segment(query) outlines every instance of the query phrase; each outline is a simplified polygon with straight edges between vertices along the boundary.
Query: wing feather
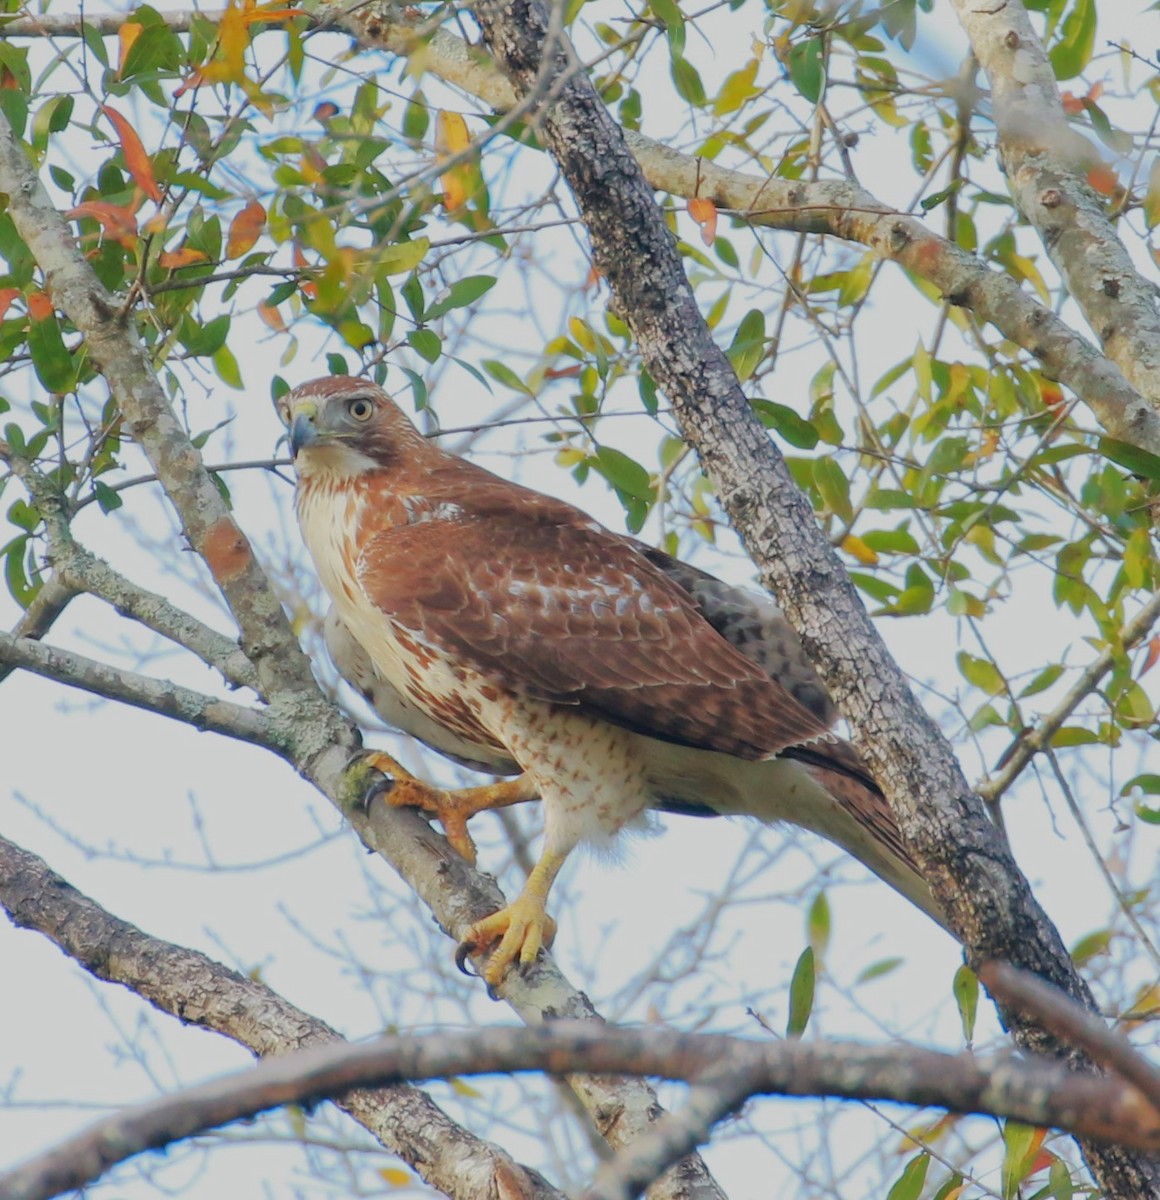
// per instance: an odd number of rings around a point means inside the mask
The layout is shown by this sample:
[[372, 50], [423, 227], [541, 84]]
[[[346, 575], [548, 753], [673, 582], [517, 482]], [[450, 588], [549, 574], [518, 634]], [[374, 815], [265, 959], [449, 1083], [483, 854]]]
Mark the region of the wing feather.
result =
[[654, 737], [757, 759], [826, 736], [827, 724], [716, 631], [683, 588], [671, 580], [632, 543], [589, 522], [546, 520], [513, 506], [380, 530], [364, 545], [358, 567], [361, 587], [382, 612], [425, 642], [515, 692], [556, 703], [574, 705]]

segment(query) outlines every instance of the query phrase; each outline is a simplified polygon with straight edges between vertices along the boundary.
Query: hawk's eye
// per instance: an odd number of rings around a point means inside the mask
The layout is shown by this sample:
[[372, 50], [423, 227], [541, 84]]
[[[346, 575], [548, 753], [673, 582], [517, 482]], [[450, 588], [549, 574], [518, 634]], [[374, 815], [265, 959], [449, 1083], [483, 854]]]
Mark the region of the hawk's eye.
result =
[[372, 401], [365, 397], [356, 397], [347, 402], [347, 412], [357, 421], [364, 422], [370, 419], [374, 411]]

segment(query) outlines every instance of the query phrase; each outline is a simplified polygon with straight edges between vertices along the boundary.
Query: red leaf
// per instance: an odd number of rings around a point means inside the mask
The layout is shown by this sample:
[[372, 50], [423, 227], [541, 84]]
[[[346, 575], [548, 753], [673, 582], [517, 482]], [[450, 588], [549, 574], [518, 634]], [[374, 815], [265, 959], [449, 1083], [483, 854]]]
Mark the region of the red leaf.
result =
[[706, 246], [712, 246], [716, 236], [717, 216], [717, 209], [715, 204], [711, 199], [698, 197], [694, 197], [688, 201], [687, 210], [700, 227], [702, 240]]
[[255, 199], [251, 199], [233, 218], [229, 230], [226, 252], [226, 259], [236, 259], [247, 253], [255, 244], [265, 224], [267, 215], [263, 206]]
[[70, 210], [65, 214], [68, 219], [78, 219], [86, 217], [96, 220], [102, 227], [107, 235], [120, 243], [128, 249], [132, 249], [136, 242], [138, 230], [134, 207], [117, 205], [104, 201], [86, 201]]
[[1160, 659], [1160, 634], [1156, 634], [1150, 639], [1146, 656], [1144, 662], [1139, 671], [1137, 678], [1141, 677], [1155, 666], [1156, 662]]
[[139, 136], [126, 118], [108, 105], [103, 105], [102, 109], [116, 128], [127, 170], [134, 181], [151, 200], [160, 204], [163, 197], [154, 175], [150, 159]]
[[2, 321], [13, 301], [22, 294], [19, 288], [4, 288], [0, 290], [0, 319]]
[[31, 319], [35, 321], [40, 321], [52, 316], [54, 309], [52, 302], [44, 292], [35, 291], [28, 294], [28, 308]]
[[1099, 195], [1110, 196], [1115, 192], [1118, 182], [1117, 173], [1107, 164], [1100, 163], [1090, 169], [1087, 178], [1090, 185]]

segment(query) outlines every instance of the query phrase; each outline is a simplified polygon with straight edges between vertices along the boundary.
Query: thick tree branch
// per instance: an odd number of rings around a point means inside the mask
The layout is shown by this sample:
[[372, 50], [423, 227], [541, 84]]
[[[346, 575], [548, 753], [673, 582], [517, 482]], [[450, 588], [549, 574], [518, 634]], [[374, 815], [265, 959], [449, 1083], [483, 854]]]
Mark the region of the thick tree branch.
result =
[[[572, 76], [541, 120], [541, 132], [575, 195], [592, 242], [596, 264], [611, 286], [616, 307], [631, 328], [650, 372], [669, 396], [685, 437], [696, 448], [727, 512], [854, 731], [856, 743], [880, 782], [933, 892], [974, 963], [1001, 957], [1042, 976], [1090, 1007], [1093, 1002], [1058, 936], [968, 784], [944, 736], [922, 710], [890, 655], [776, 448], [752, 412], [725, 355], [713, 340], [695, 301], [671, 234], [619, 131], [585, 75]], [[482, 2], [474, 8], [489, 44], [520, 93], [542, 74], [547, 17], [538, 0]], [[1129, 1200], [1160, 1194], [1160, 1160], [1087, 1143], [1088, 1160], [1107, 1194]], [[1057, 1053], [1068, 1052], [1042, 1025], [1006, 1008], [1003, 1014], [1022, 1045]], [[567, 73], [570, 61], [562, 52], [553, 58], [557, 77]]]
[[1088, 183], [1089, 172], [1103, 160], [1095, 146], [1071, 127], [1065, 117], [1052, 65], [1021, 0], [1006, 0], [1001, 4], [980, 4], [973, 0], [953, 0], [955, 12], [988, 79], [1005, 173], [1020, 211], [1035, 227], [1053, 263], [1108, 355], [1160, 413], [1160, 319], [1154, 286], [1139, 274], [1108, 218], [1106, 204]]
[[[366, 1044], [315, 1047], [275, 1058], [248, 1070], [120, 1111], [0, 1178], [0, 1192], [9, 1200], [39, 1200], [93, 1179], [117, 1161], [280, 1106], [338, 1096], [356, 1087], [397, 1085], [406, 1081], [501, 1072], [545, 1071], [556, 1076], [578, 1070], [640, 1074], [678, 1080], [732, 1079], [721, 1092], [729, 1101], [705, 1112], [716, 1120], [752, 1095], [833, 1096], [891, 1101], [1013, 1118], [1030, 1124], [1081, 1128], [1086, 1136], [1160, 1148], [1160, 1115], [1131, 1083], [1076, 1075], [1053, 1061], [1006, 1058], [988, 1062], [967, 1054], [951, 1055], [910, 1046], [871, 1048], [848, 1043], [767, 1042], [639, 1028], [598, 1027], [589, 1022], [558, 1021], [535, 1029], [490, 1028], [420, 1037], [391, 1035]], [[638, 1191], [620, 1191], [608, 1184], [588, 1194], [606, 1200], [627, 1200]], [[683, 1138], [671, 1138], [668, 1160], [684, 1151]]]
[[[200, 953], [153, 937], [116, 917], [73, 888], [39, 858], [0, 837], [0, 903], [17, 926], [39, 931], [96, 977], [125, 986], [164, 1013], [230, 1038], [262, 1058], [343, 1042], [339, 1034], [323, 1022], [299, 1010], [262, 983], [233, 971]], [[423, 1092], [405, 1084], [387, 1089], [352, 1088], [335, 1102], [385, 1147], [411, 1165], [429, 1185], [458, 1200], [563, 1200], [535, 1171], [516, 1164], [502, 1149], [471, 1134], [449, 1117]], [[98, 1150], [96, 1159], [86, 1151], [63, 1158], [54, 1151], [37, 1159], [43, 1164], [34, 1181], [27, 1167], [15, 1170], [12, 1196], [47, 1196], [84, 1185], [121, 1160]], [[8, 1196], [7, 1183], [0, 1183], [0, 1195]]]
[[277, 727], [265, 711], [239, 705], [163, 680], [116, 668], [36, 640], [0, 633], [0, 663], [10, 668], [17, 667], [81, 690], [187, 723], [200, 730], [213, 732], [285, 753], [285, 743], [278, 735]]
[[[890, 260], [937, 287], [944, 299], [969, 310], [1037, 358], [1048, 376], [1067, 385], [1087, 406], [1110, 436], [1160, 454], [1160, 417], [1124, 375], [1140, 354], [1138, 345], [1128, 353], [1128, 362], [1115, 365], [1057, 315], [1024, 291], [1008, 273], [991, 269], [973, 255], [931, 231], [923, 221], [893, 209], [850, 181], [794, 181], [736, 171], [673, 149], [642, 134], [624, 130], [624, 137], [651, 187], [682, 198], [705, 197], [756, 225], [832, 236], [865, 245], [882, 259]], [[321, 25], [337, 24], [366, 47], [405, 57], [421, 43], [423, 69], [502, 113], [516, 105], [512, 86], [483, 51], [442, 28], [430, 31], [425, 15], [384, 0], [352, 5], [346, 0], [318, 0], [313, 18]], [[20, 18], [4, 25], [5, 37], [79, 36], [83, 24], [79, 14]], [[111, 13], [84, 18], [84, 24], [108, 36], [116, 33], [122, 18]], [[188, 30], [192, 11], [165, 12], [170, 29]], [[219, 20], [221, 13], [202, 13], [208, 20]]]
[[[891, 260], [937, 287], [946, 300], [969, 309], [1037, 358], [1048, 375], [1066, 384], [1080, 397], [1111, 436], [1160, 454], [1160, 418], [1116, 367], [1054, 313], [1024, 292], [1008, 273], [990, 269], [976, 257], [931, 231], [922, 221], [892, 209], [850, 181], [793, 181], [771, 176], [755, 176], [676, 151], [640, 133], [623, 130], [624, 138], [650, 187], [684, 198], [704, 197], [758, 225], [828, 235], [864, 244], [881, 258]], [[445, 29], [427, 30], [422, 14], [400, 8], [385, 0], [350, 6], [342, 0], [321, 0], [318, 10], [338, 23], [364, 46], [406, 56], [417, 47], [420, 28], [424, 69], [480, 100], [499, 113], [507, 110], [517, 102], [512, 85], [482, 53]]]

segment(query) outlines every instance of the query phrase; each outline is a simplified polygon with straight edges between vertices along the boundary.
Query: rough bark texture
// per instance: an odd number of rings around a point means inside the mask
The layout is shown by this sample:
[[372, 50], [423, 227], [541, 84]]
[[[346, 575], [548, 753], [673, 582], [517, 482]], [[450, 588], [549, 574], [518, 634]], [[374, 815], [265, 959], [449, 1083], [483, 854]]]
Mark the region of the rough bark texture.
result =
[[[263, 984], [238, 973], [193, 950], [162, 941], [117, 918], [68, 884], [38, 857], [0, 838], [0, 903], [17, 926], [39, 931], [95, 977], [128, 987], [164, 1013], [230, 1038], [262, 1057], [282, 1055], [305, 1048], [342, 1043], [340, 1035], [322, 1021], [299, 1010]], [[430, 1185], [459, 1200], [563, 1200], [535, 1171], [517, 1165], [502, 1149], [467, 1132], [417, 1088], [404, 1085], [387, 1089], [356, 1088], [335, 1099], [337, 1104], [388, 1148], [410, 1163]], [[0, 1195], [11, 1198], [52, 1195], [98, 1177], [119, 1142], [97, 1141], [82, 1154], [31, 1169], [19, 1168], [0, 1183]]]
[[[521, 96], [542, 85], [551, 88], [554, 100], [541, 119], [541, 132], [574, 193], [592, 242], [596, 263], [612, 289], [614, 304], [632, 329], [650, 371], [669, 397], [684, 434], [699, 454], [725, 508], [855, 732], [855, 738], [892, 804], [908, 842], [974, 966], [991, 957], [1006, 960], [1035, 973], [1091, 1008], [1093, 1001], [1058, 936], [968, 784], [944, 736], [922, 710], [887, 650], [774, 445], [752, 412], [723, 351], [715, 344], [696, 304], [674, 241], [619, 130], [582, 71], [568, 75], [571, 60], [561, 48], [547, 61], [548, 16], [538, 0], [514, 0], [475, 6], [489, 45]], [[1160, 1194], [1160, 1160], [1129, 1151], [1083, 1143], [1089, 1165], [1109, 1196], [1132, 1200]], [[1066, 1055], [1077, 1067], [1085, 1063], [1034, 1021], [1005, 1009], [1004, 1017], [1020, 1045]]]

